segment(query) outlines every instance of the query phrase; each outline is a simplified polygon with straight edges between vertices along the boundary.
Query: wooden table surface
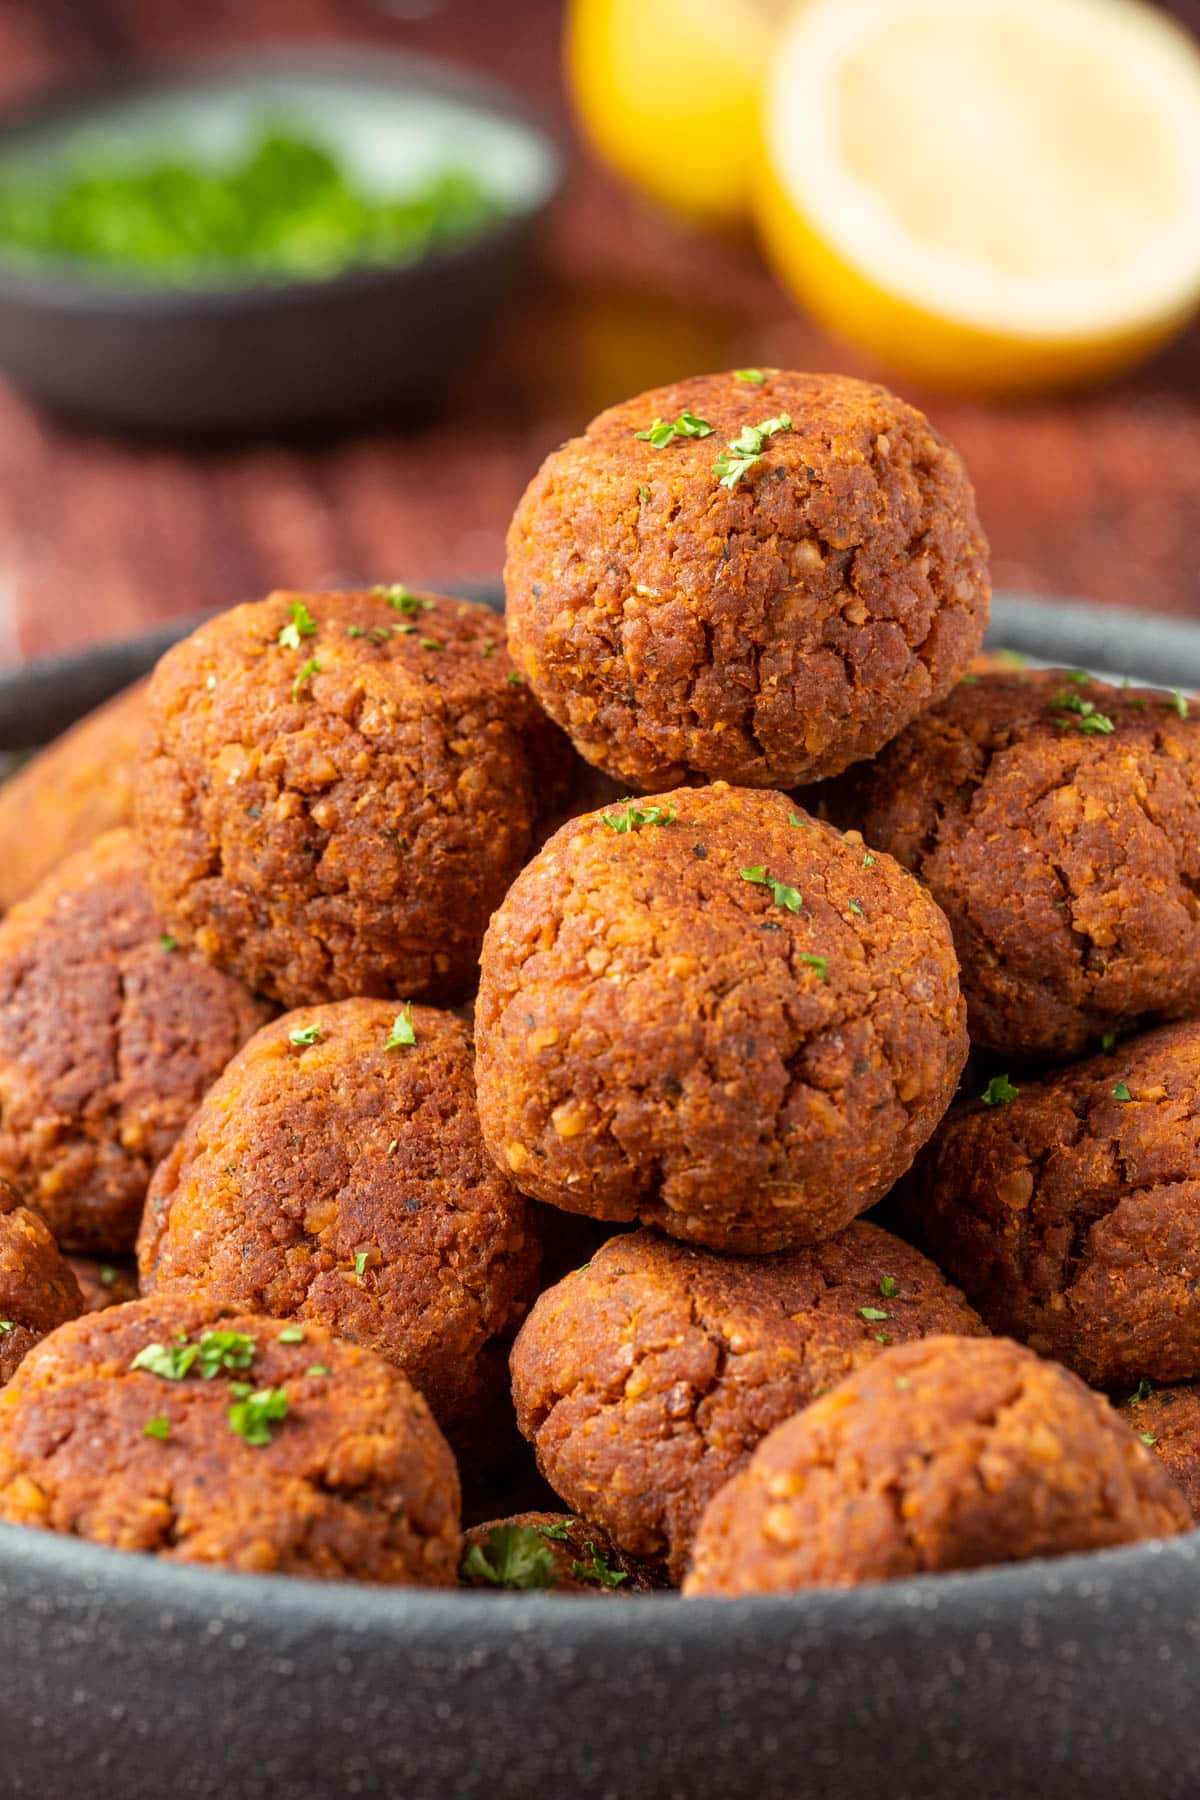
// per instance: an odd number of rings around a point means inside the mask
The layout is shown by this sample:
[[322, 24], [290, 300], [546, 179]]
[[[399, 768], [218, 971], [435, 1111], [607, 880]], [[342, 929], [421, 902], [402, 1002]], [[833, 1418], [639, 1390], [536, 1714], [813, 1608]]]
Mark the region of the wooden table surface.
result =
[[[460, 372], [436, 419], [414, 431], [382, 429], [300, 446], [273, 442], [218, 448], [129, 442], [51, 420], [0, 385], [0, 663], [135, 630], [167, 616], [233, 603], [278, 585], [319, 586], [360, 579], [447, 584], [497, 573], [508, 515], [541, 456], [604, 405], [654, 383], [705, 370], [762, 363], [881, 374], [805, 321], [759, 265], [749, 242], [711, 242], [662, 219], [575, 149], [566, 194], [546, 235], [537, 273], [488, 355]], [[1114, 388], [1072, 399], [994, 408], [906, 390], [959, 445], [977, 483], [997, 584], [1200, 616], [1200, 333], [1195, 328], [1150, 366]], [[38, 0], [4, 0], [0, 8], [0, 102], [23, 97], [70, 75], [260, 40], [350, 39], [445, 53], [509, 81], [570, 132], [558, 65], [560, 0]], [[1176, 9], [1196, 23], [1200, 3], [1182, 0]]]

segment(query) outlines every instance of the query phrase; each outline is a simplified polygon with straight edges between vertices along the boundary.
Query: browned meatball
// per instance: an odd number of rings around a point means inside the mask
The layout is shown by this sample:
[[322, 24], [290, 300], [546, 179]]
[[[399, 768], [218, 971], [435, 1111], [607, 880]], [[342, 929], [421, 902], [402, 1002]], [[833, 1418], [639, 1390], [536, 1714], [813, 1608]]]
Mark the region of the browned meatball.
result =
[[0, 1180], [0, 1388], [6, 1384], [28, 1351], [47, 1333], [80, 1313], [84, 1303], [75, 1277], [58, 1250], [55, 1240], [39, 1216], [21, 1205], [13, 1189]]
[[548, 1590], [558, 1594], [626, 1594], [659, 1590], [670, 1585], [661, 1563], [645, 1562], [626, 1556], [600, 1528], [572, 1514], [534, 1511], [476, 1525], [465, 1532], [465, 1552], [459, 1579], [462, 1586], [499, 1591]]
[[165, 936], [152, 907], [141, 850], [131, 832], [123, 829], [105, 835], [58, 866], [0, 925], [0, 1177], [9, 1179], [23, 1201], [41, 1213], [64, 1248], [107, 1254], [132, 1247], [151, 1171], [173, 1143], [206, 1088], [270, 1010], [233, 979]]
[[623, 1551], [654, 1558], [666, 1551], [675, 1576], [682, 1574], [699, 1514], [718, 1488], [739, 1469], [764, 1434], [886, 1346], [935, 1332], [978, 1333], [984, 1329], [964, 1299], [919, 1252], [875, 1227], [859, 1221], [825, 1244], [764, 1259], [718, 1257], [643, 1231], [611, 1239], [587, 1265], [541, 1296], [518, 1337], [512, 1356], [513, 1390], [519, 1426], [533, 1444], [543, 1476], [572, 1509], [603, 1526]]
[[454, 999], [469, 990], [486, 921], [535, 842], [539, 814], [553, 805], [570, 768], [569, 748], [542, 714], [504, 652], [502, 623], [487, 607], [396, 590], [371, 593], [278, 594], [212, 619], [162, 659], [153, 678], [137, 808], [157, 902], [172, 931], [217, 963], [290, 1007], [356, 995]]
[[749, 1463], [711, 1502], [700, 1525], [684, 1593], [734, 1595], [864, 1583], [1105, 1548], [1180, 1533], [1191, 1526], [1187, 1506], [1167, 1475], [1108, 1404], [1065, 1370], [1008, 1341], [941, 1337], [893, 1349], [766, 1437]]
[[1200, 1524], [1200, 1385], [1190, 1384], [1154, 1388], [1144, 1380], [1122, 1406], [1122, 1415], [1163, 1464], [1186, 1500], [1194, 1521]]
[[139, 1295], [136, 1265], [130, 1258], [99, 1259], [73, 1255], [66, 1259], [78, 1283], [83, 1301], [83, 1311], [90, 1313], [101, 1311], [111, 1306], [125, 1304]]
[[160, 1299], [111, 1308], [61, 1328], [31, 1353], [0, 1398], [0, 1518], [184, 1562], [218, 1564], [240, 1570], [440, 1587], [454, 1582], [459, 1558], [459, 1485], [454, 1459], [421, 1397], [389, 1362], [318, 1327], [237, 1314], [210, 1299]]
[[1186, 704], [1156, 690], [1122, 690], [1061, 671], [983, 675], [961, 684], [942, 706], [922, 716], [872, 763], [852, 771], [828, 793], [827, 804], [837, 822], [858, 827], [870, 845], [889, 851], [924, 880], [950, 921], [960, 962], [972, 1041], [1006, 1055], [1070, 1057], [1117, 1028], [1200, 1009], [1200, 716], [1186, 716]]
[[1200, 1378], [1200, 1021], [1160, 1028], [1044, 1079], [994, 1082], [984, 1091], [994, 1104], [978, 1100], [950, 1116], [904, 1188], [904, 1198], [932, 1255], [975, 1301], [989, 1324], [1064, 1362], [1096, 1386]]
[[[838, 376], [771, 371], [758, 386], [725, 374], [687, 380], [615, 406], [547, 458], [520, 502], [510, 527], [505, 575], [510, 650], [544, 706], [589, 761], [644, 791], [713, 776], [752, 786], [786, 787], [832, 774], [878, 749], [951, 686], [981, 641], [988, 613], [987, 549], [962, 461], [922, 414], [876, 385]], [[656, 424], [685, 423], [663, 444]]]
[[33, 758], [0, 788], [0, 912], [26, 896], [59, 861], [106, 831], [131, 822], [133, 808], [133, 779], [146, 708], [146, 682], [137, 683], [92, 712]]
[[749, 1254], [822, 1239], [875, 1202], [904, 1171], [949, 1104], [967, 1048], [949, 929], [922, 889], [890, 860], [797, 813], [784, 795], [717, 785], [579, 818], [561, 829], [515, 882], [486, 934], [476, 1015], [480, 1118], [490, 1151], [527, 1193], [562, 1208], [612, 1220], [642, 1219], [683, 1238]]
[[257, 1033], [214, 1085], [151, 1185], [139, 1247], [143, 1292], [197, 1291], [280, 1317], [314, 1320], [389, 1357], [414, 1381], [446, 1430], [472, 1418], [476, 1393], [492, 1394], [503, 1381], [503, 1348], [535, 1293], [539, 1254], [532, 1207], [492, 1166], [483, 1146], [475, 1112], [470, 1030], [450, 1014], [375, 1000], [351, 1000], [288, 1014]]

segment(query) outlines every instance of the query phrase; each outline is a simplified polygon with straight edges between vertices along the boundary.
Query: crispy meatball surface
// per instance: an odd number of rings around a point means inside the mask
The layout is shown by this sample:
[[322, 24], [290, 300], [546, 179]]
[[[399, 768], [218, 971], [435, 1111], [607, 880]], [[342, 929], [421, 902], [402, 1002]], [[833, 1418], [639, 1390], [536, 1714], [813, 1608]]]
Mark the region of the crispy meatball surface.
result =
[[493, 1393], [490, 1367], [503, 1382], [503, 1341], [511, 1336], [536, 1291], [539, 1251], [532, 1207], [491, 1164], [482, 1144], [475, 1110], [470, 1030], [455, 1016], [420, 1006], [397, 1014], [394, 1002], [351, 1000], [288, 1014], [258, 1032], [215, 1084], [151, 1185], [139, 1246], [143, 1292], [198, 1291], [276, 1316], [316, 1321], [394, 1361], [423, 1393], [443, 1427], [451, 1431], [472, 1415], [477, 1392]]
[[154, 914], [141, 849], [128, 829], [103, 836], [64, 862], [0, 924], [0, 1176], [10, 1181], [23, 1201], [41, 1213], [64, 1249], [116, 1253], [132, 1247], [150, 1174], [172, 1145], [203, 1092], [271, 1009], [194, 952], [174, 946]]
[[146, 681], [142, 681], [113, 697], [55, 740], [0, 786], [0, 910], [4, 910], [30, 893], [58, 862], [108, 830], [131, 823], [133, 809], [133, 781], [146, 707]]
[[604, 1527], [623, 1550], [640, 1558], [667, 1554], [674, 1575], [682, 1575], [698, 1517], [715, 1492], [739, 1469], [764, 1434], [886, 1346], [935, 1332], [982, 1333], [982, 1325], [962, 1297], [922, 1254], [875, 1227], [858, 1221], [827, 1243], [765, 1259], [718, 1257], [644, 1231], [611, 1239], [585, 1266], [542, 1295], [519, 1335], [512, 1356], [513, 1390], [520, 1429], [533, 1444], [542, 1475], [570, 1507]]
[[507, 661], [501, 623], [486, 606], [414, 596], [402, 588], [370, 593], [277, 594], [209, 621], [163, 658], [154, 674], [136, 808], [157, 903], [170, 928], [216, 963], [289, 1006], [359, 995], [449, 999], [468, 992], [487, 919], [534, 844], [539, 814], [556, 802], [570, 752]]
[[558, 1594], [627, 1594], [660, 1590], [670, 1585], [661, 1564], [627, 1557], [600, 1528], [570, 1513], [531, 1511], [476, 1525], [465, 1532], [465, 1552], [459, 1579], [462, 1586], [497, 1591], [548, 1591]]
[[476, 1012], [480, 1117], [490, 1152], [527, 1193], [557, 1206], [611, 1220], [642, 1219], [683, 1238], [749, 1254], [820, 1240], [875, 1202], [907, 1167], [951, 1099], [967, 1048], [953, 951], [946, 923], [922, 889], [890, 860], [797, 813], [784, 795], [718, 787], [682, 790], [568, 823], [518, 877], [487, 932]]
[[1008, 1341], [941, 1337], [896, 1348], [855, 1372], [826, 1396], [764, 1438], [747, 1467], [719, 1492], [701, 1521], [684, 1593], [733, 1595], [863, 1583], [1092, 1550], [1177, 1534], [1191, 1527], [1187, 1506], [1169, 1477], [1108, 1404], [1067, 1371]]
[[[786, 787], [830, 775], [878, 749], [951, 686], [981, 641], [988, 613], [987, 549], [962, 461], [922, 414], [878, 386], [843, 377], [772, 371], [756, 386], [727, 373], [680, 382], [613, 407], [549, 457], [528, 487], [510, 526], [505, 577], [510, 650], [543, 704], [588, 760], [643, 791], [714, 776], [751, 786]], [[658, 445], [640, 434], [690, 417], [706, 429]], [[762, 438], [739, 462], [735, 440]]]
[[75, 1276], [61, 1255], [51, 1233], [39, 1216], [22, 1205], [7, 1183], [0, 1181], [0, 1388], [6, 1384], [28, 1351], [46, 1334], [81, 1312], [84, 1303]]
[[1174, 698], [1157, 690], [1122, 690], [1060, 671], [982, 675], [959, 686], [941, 706], [919, 718], [871, 764], [852, 771], [827, 795], [831, 815], [920, 875], [950, 920], [960, 961], [973, 1043], [1006, 1054], [1065, 1058], [1079, 1053], [1111, 1030], [1200, 1008], [1200, 716], [1181, 716]]
[[1191, 1383], [1153, 1389], [1148, 1382], [1142, 1382], [1134, 1393], [1125, 1399], [1121, 1408], [1122, 1415], [1163, 1464], [1186, 1500], [1194, 1521], [1200, 1525], [1200, 1386]]
[[1096, 1386], [1200, 1378], [1200, 1022], [1189, 1021], [1123, 1041], [1107, 1052], [1038, 1081], [1021, 1079], [1013, 1100], [990, 1106], [978, 1100], [950, 1115], [909, 1180], [902, 1196], [932, 1255], [974, 1300], [993, 1329], [1008, 1333], [1067, 1364]]
[[0, 1518], [184, 1562], [218, 1564], [240, 1571], [436, 1586], [454, 1582], [459, 1558], [459, 1486], [454, 1460], [422, 1399], [392, 1364], [319, 1328], [236, 1314], [213, 1301], [156, 1299], [108, 1309], [63, 1327], [31, 1353], [0, 1398]]

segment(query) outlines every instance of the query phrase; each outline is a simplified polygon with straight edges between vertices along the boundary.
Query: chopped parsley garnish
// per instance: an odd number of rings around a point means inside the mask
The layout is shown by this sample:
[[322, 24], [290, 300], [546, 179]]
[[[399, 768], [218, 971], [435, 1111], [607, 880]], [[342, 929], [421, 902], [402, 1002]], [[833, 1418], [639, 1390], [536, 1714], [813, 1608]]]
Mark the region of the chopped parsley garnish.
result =
[[900, 1293], [900, 1284], [897, 1278], [890, 1275], [885, 1275], [880, 1279], [879, 1288], [880, 1294], [887, 1298], [896, 1298]]
[[874, 1333], [874, 1341], [884, 1345], [892, 1342], [890, 1335], [884, 1332]]
[[875, 866], [876, 860], [875, 856], [868, 852], [864, 854], [862, 861], [862, 867], [867, 868]]
[[789, 810], [788, 817], [788, 821], [791, 826], [795, 828], [804, 829], [808, 827], [810, 821], [800, 816], [793, 811]]
[[374, 595], [385, 599], [390, 607], [408, 618], [414, 618], [422, 611], [433, 610], [434, 602], [416, 596], [408, 587], [401, 583], [386, 585], [376, 585], [370, 591]]
[[650, 443], [656, 449], [665, 448], [677, 438], [703, 438], [712, 434], [714, 427], [685, 408], [672, 424], [657, 416], [650, 426], [634, 434], [636, 439]]
[[231, 1430], [253, 1447], [264, 1447], [271, 1442], [271, 1427], [287, 1418], [289, 1407], [286, 1391], [277, 1387], [241, 1393], [246, 1384], [237, 1383], [233, 1386], [239, 1397], [228, 1407], [227, 1417]]
[[776, 417], [766, 420], [755, 426], [746, 426], [722, 451], [712, 466], [714, 472], [720, 479], [720, 484], [732, 489], [749, 469], [761, 460], [766, 441], [778, 433], [792, 428], [790, 414], [782, 413]]
[[369, 1251], [358, 1251], [354, 1257], [354, 1269], [356, 1277], [361, 1278], [367, 1269], [370, 1253]]
[[282, 1344], [294, 1344], [304, 1342], [306, 1335], [304, 1327], [298, 1324], [293, 1324], [284, 1327], [278, 1334], [277, 1341]]
[[328, 1366], [317, 1363], [309, 1366], [305, 1372], [306, 1376], [312, 1378], [327, 1376], [329, 1373]]
[[1066, 680], [1076, 685], [1088, 685], [1092, 679], [1086, 670], [1077, 669], [1067, 672], [1066, 676]]
[[280, 646], [299, 650], [302, 640], [316, 634], [317, 626], [304, 601], [294, 601], [289, 604], [289, 622], [279, 632], [277, 641]]
[[0, 1320], [0, 1334], [6, 1335], [12, 1333], [15, 1329], [15, 1323], [10, 1320]]
[[1154, 1397], [1155, 1390], [1149, 1380], [1145, 1378], [1141, 1378], [1136, 1388], [1128, 1398], [1126, 1405], [1132, 1405], [1139, 1404]]
[[863, 917], [863, 909], [861, 903], [856, 900], [852, 900], [848, 902], [848, 909], [854, 916]]
[[1182, 720], [1189, 716], [1189, 704], [1187, 699], [1179, 688], [1172, 690], [1171, 698], [1163, 703], [1167, 707], [1173, 709]]
[[1130, 1090], [1127, 1084], [1124, 1080], [1120, 1080], [1115, 1085], [1112, 1091], [1112, 1097], [1116, 1100], [1122, 1102], [1127, 1102], [1131, 1101], [1132, 1097]]
[[1155, 1434], [1149, 1431], [1139, 1433], [1140, 1441], [1149, 1447], [1156, 1445], [1158, 1440]]
[[102, 1286], [110, 1287], [117, 1282], [119, 1271], [111, 1265], [103, 1265], [97, 1274]]
[[392, 627], [378, 626], [366, 628], [356, 625], [351, 625], [347, 627], [346, 635], [353, 639], [364, 639], [379, 645], [387, 642], [392, 634]]
[[751, 884], [762, 885], [770, 889], [774, 903], [794, 913], [799, 913], [803, 904], [803, 898], [797, 889], [770, 876], [765, 865], [759, 865], [739, 870], [741, 879]]
[[1054, 723], [1061, 729], [1068, 729], [1073, 726], [1085, 734], [1111, 734], [1115, 729], [1112, 719], [1096, 710], [1094, 702], [1083, 700], [1079, 694], [1064, 691], [1049, 703], [1047, 710], [1054, 712], [1065, 712], [1071, 714], [1072, 718], [1055, 718]]
[[178, 941], [176, 937], [169, 933], [164, 933], [160, 935], [159, 942], [160, 950], [165, 954], [169, 954], [175, 950], [178, 946]]
[[466, 1579], [480, 1580], [494, 1586], [522, 1590], [543, 1590], [555, 1585], [555, 1558], [539, 1530], [515, 1525], [498, 1525], [489, 1530], [485, 1545], [473, 1544], [462, 1562], [461, 1574]]
[[418, 639], [419, 646], [423, 649], [431, 651], [437, 651], [444, 647], [442, 641], [429, 637], [422, 637]]
[[249, 1368], [254, 1358], [256, 1346], [253, 1338], [245, 1334], [227, 1330], [205, 1332], [199, 1340], [197, 1348], [201, 1375], [206, 1379], [213, 1379], [223, 1370], [244, 1369]]
[[637, 492], [640, 503], [644, 505], [650, 501], [650, 491], [648, 487], [643, 484], [639, 484]]
[[315, 1023], [304, 1027], [297, 1027], [289, 1032], [289, 1043], [297, 1047], [309, 1047], [319, 1042], [323, 1035], [322, 1028]]
[[572, 1573], [577, 1579], [591, 1581], [609, 1589], [618, 1586], [628, 1578], [626, 1572], [613, 1569], [594, 1543], [589, 1541], [586, 1546], [588, 1562], [572, 1561]]
[[828, 958], [823, 955], [813, 953], [801, 952], [798, 958], [800, 962], [812, 967], [815, 971], [819, 980], [824, 982], [828, 980]]
[[168, 1346], [158, 1342], [153, 1342], [144, 1347], [132, 1360], [129, 1366], [131, 1370], [144, 1370], [165, 1380], [178, 1381], [186, 1378], [199, 1354], [198, 1346], [185, 1341], [175, 1343]]
[[676, 820], [677, 810], [673, 802], [668, 808], [660, 805], [641, 806], [631, 799], [625, 799], [617, 803], [622, 810], [618, 812], [601, 814], [601, 821], [616, 834], [628, 834], [638, 827], [645, 826], [668, 825]]
[[143, 1435], [162, 1441], [169, 1437], [171, 1428], [169, 1418], [165, 1415], [156, 1415], [147, 1421], [143, 1428]]
[[507, 683], [511, 685], [524, 685], [524, 676], [519, 671], [510, 671], [506, 677]]
[[753, 385], [761, 385], [766, 381], [766, 376], [763, 371], [753, 368], [739, 369], [734, 371], [735, 379], [740, 382]]
[[302, 690], [313, 675], [320, 671], [321, 666], [318, 659], [314, 658], [306, 662], [299, 671], [292, 685], [292, 698], [294, 702], [300, 699]]
[[869, 1322], [881, 1322], [890, 1319], [892, 1315], [888, 1311], [871, 1306], [864, 1306], [859, 1309], [861, 1318]]
[[384, 1045], [385, 1052], [404, 1047], [410, 1047], [416, 1043], [416, 1036], [413, 1021], [411, 1003], [406, 1003], [394, 1020], [388, 1037]]
[[1101, 1047], [1105, 1052], [1110, 1051], [1115, 1047], [1118, 1034], [1114, 1031], [1109, 1031], [1101, 1036]]
[[546, 1524], [540, 1525], [535, 1528], [543, 1537], [557, 1541], [569, 1541], [569, 1524], [565, 1521], [560, 1521], [554, 1524]]
[[1018, 1097], [1020, 1090], [1009, 1079], [1007, 1073], [990, 1078], [981, 1095], [981, 1100], [986, 1106], [995, 1107], [1011, 1104]]
[[398, 1138], [393, 1138], [388, 1144], [386, 1153], [389, 1157], [395, 1154], [398, 1144]]

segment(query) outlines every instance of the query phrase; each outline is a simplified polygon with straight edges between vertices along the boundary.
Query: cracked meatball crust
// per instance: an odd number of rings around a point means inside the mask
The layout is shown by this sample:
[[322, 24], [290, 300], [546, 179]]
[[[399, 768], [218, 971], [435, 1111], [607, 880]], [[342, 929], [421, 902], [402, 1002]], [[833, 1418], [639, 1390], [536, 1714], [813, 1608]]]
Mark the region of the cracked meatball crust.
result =
[[906, 1169], [950, 1102], [967, 1049], [955, 959], [945, 921], [919, 885], [892, 861], [799, 814], [783, 795], [716, 786], [653, 797], [624, 829], [629, 809], [584, 816], [562, 828], [518, 878], [488, 928], [476, 1014], [480, 1118], [491, 1154], [528, 1194], [562, 1208], [616, 1221], [638, 1220], [715, 1248], [761, 1253], [826, 1237], [878, 1200]]
[[[83, 1317], [43, 1340], [0, 1396], [0, 1519], [182, 1562], [222, 1565], [240, 1571], [429, 1586], [452, 1586], [459, 1558], [459, 1484], [454, 1461], [424, 1402], [399, 1371], [383, 1359], [310, 1324], [295, 1342], [282, 1321], [238, 1315], [207, 1299], [137, 1301]], [[238, 1334], [252, 1346], [249, 1363], [235, 1358], [206, 1380], [194, 1364], [182, 1379], [168, 1379], [132, 1363], [151, 1346], [196, 1345], [208, 1331]], [[283, 1393], [287, 1410], [269, 1424], [265, 1441], [249, 1439], [234, 1428], [235, 1383], [259, 1393]]]
[[1021, 1079], [1016, 1098], [1004, 1106], [970, 1105], [951, 1114], [906, 1182], [901, 1196], [929, 1251], [979, 1306], [990, 1326], [1059, 1359], [1096, 1386], [1200, 1378], [1200, 1021], [1159, 1028], [1039, 1081]]
[[720, 1257], [643, 1231], [611, 1239], [587, 1264], [540, 1297], [518, 1337], [512, 1356], [513, 1390], [520, 1429], [533, 1445], [543, 1477], [572, 1509], [602, 1525], [622, 1549], [638, 1558], [667, 1554], [674, 1576], [682, 1575], [699, 1514], [769, 1430], [890, 1344], [935, 1332], [968, 1335], [984, 1329], [967, 1302], [918, 1251], [876, 1227], [858, 1221], [821, 1246], [763, 1259]]
[[83, 1298], [74, 1274], [62, 1256], [50, 1231], [36, 1213], [21, 1205], [13, 1189], [0, 1180], [0, 1388], [7, 1383], [26, 1354], [44, 1335], [83, 1311]]
[[1083, 1051], [1109, 1031], [1185, 1014], [1200, 1007], [1200, 719], [1160, 690], [1123, 690], [1064, 671], [981, 674], [917, 721], [876, 758], [828, 789], [825, 804], [838, 823], [859, 828], [869, 844], [887, 850], [923, 879], [951, 922], [962, 971], [972, 1042], [1001, 1054], [1067, 1058]]
[[273, 1022], [252, 1039], [206, 1096], [172, 1155], [159, 1167], [149, 1193], [138, 1249], [143, 1292], [199, 1291], [267, 1314], [319, 1323], [390, 1358], [422, 1392], [445, 1430], [468, 1429], [476, 1398], [503, 1389], [503, 1361], [492, 1380], [493, 1348], [511, 1337], [534, 1295], [540, 1254], [532, 1207], [493, 1166], [482, 1145], [475, 1109], [470, 1032], [460, 1018], [418, 1005], [410, 1011], [414, 1043], [389, 1046], [396, 1017], [395, 1003], [359, 999], [297, 1011]]
[[840, 1586], [1094, 1550], [1177, 1534], [1190, 1528], [1189, 1510], [1170, 1479], [1110, 1405], [1066, 1370], [1009, 1341], [941, 1337], [892, 1349], [764, 1439], [746, 1468], [715, 1497], [701, 1522], [685, 1593], [733, 1595]]
[[152, 1170], [170, 1149], [205, 1090], [271, 1010], [232, 978], [162, 934], [146, 882], [144, 857], [132, 832], [120, 828], [66, 860], [0, 924], [0, 1175], [45, 1219], [64, 1249], [116, 1254], [132, 1247]]
[[[587, 759], [623, 782], [649, 792], [695, 779], [721, 778], [744, 785], [786, 787], [830, 775], [876, 750], [951, 686], [981, 642], [988, 611], [987, 549], [962, 461], [922, 414], [878, 386], [845, 377], [770, 371], [760, 385], [739, 382], [732, 373], [694, 378], [614, 406], [549, 457], [528, 487], [510, 525], [505, 576], [510, 651], [542, 703]], [[730, 487], [712, 465], [739, 433], [786, 415], [791, 425], [763, 438], [760, 455]], [[687, 410], [713, 429], [704, 436], [678, 436], [661, 448], [638, 436], [657, 419], [672, 423]]]
[[507, 661], [501, 622], [485, 606], [398, 591], [273, 595], [211, 619], [161, 660], [152, 679], [136, 807], [157, 903], [172, 932], [287, 1007], [358, 995], [454, 999], [469, 991], [487, 918], [536, 842], [540, 815], [554, 804], [570, 769], [570, 751]]

